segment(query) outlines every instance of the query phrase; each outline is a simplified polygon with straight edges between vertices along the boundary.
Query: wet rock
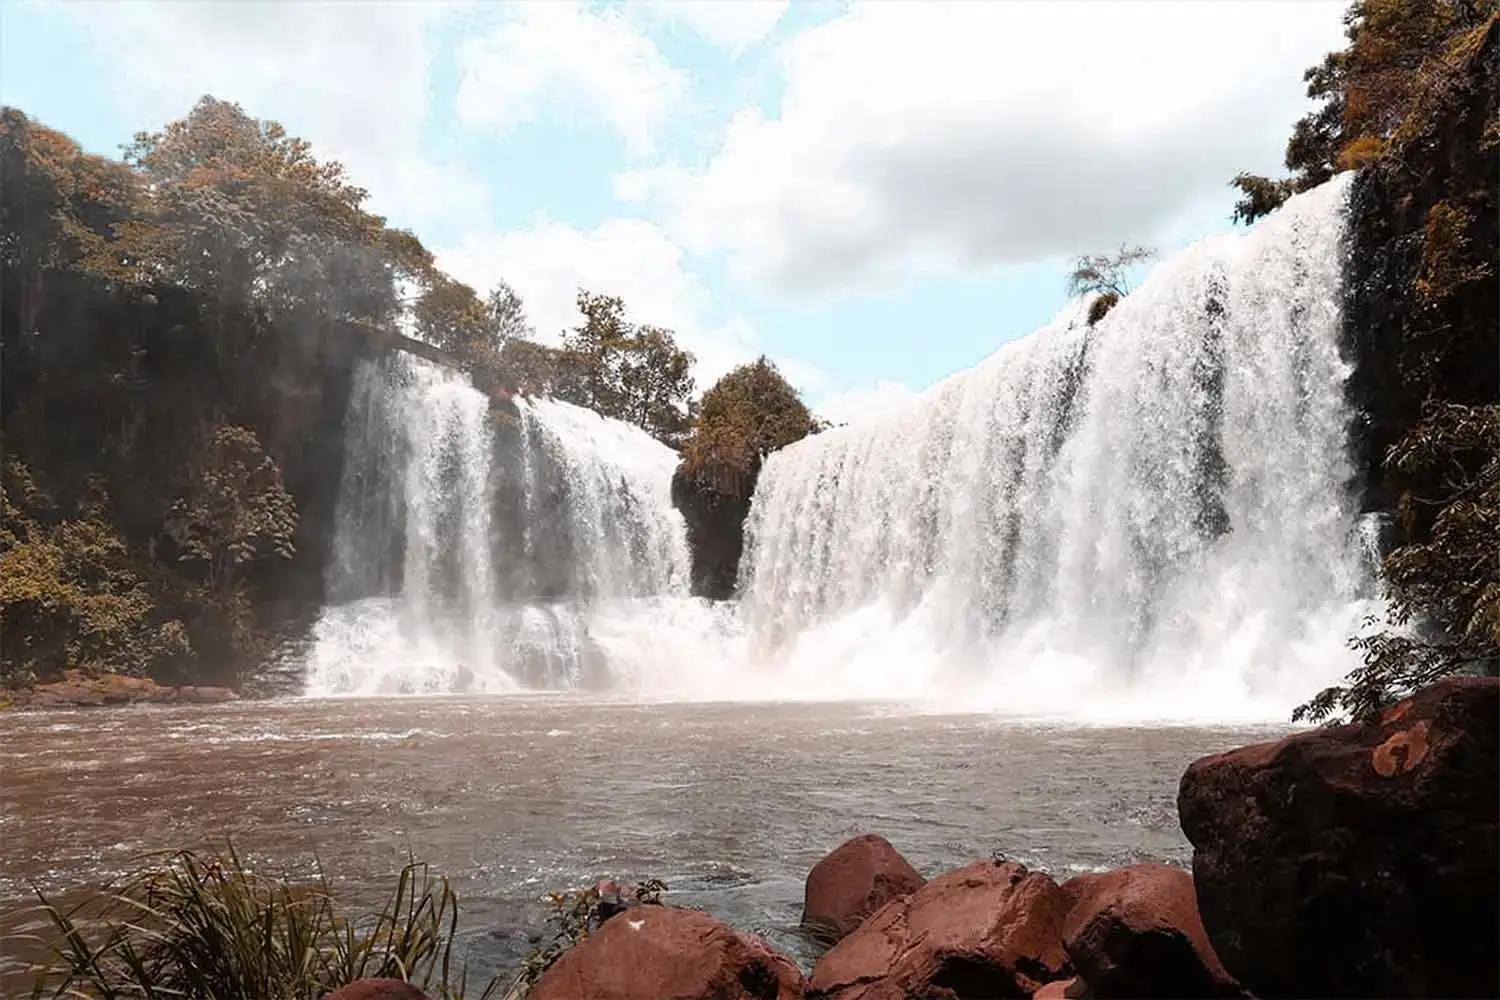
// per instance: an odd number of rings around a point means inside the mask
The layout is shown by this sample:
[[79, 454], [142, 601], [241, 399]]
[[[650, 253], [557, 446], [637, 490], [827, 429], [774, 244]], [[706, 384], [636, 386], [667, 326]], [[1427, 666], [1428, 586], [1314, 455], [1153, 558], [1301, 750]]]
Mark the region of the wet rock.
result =
[[12, 696], [14, 705], [19, 708], [57, 708], [114, 706], [132, 704], [218, 703], [236, 700], [239, 696], [230, 688], [205, 686], [168, 687], [148, 678], [111, 674], [92, 676], [77, 668], [64, 671], [62, 679], [14, 692]]
[[1012, 862], [986, 861], [937, 877], [913, 894], [889, 902], [819, 960], [808, 982], [809, 1000], [895, 1000], [899, 998], [963, 998], [1029, 996], [1046, 983], [1066, 976], [1070, 970], [1062, 944], [1062, 925], [1068, 909], [1068, 898], [1051, 878]]
[[1452, 677], [1390, 708], [1376, 723], [1330, 727], [1198, 760], [1183, 774], [1178, 799], [1182, 827], [1194, 847], [1193, 870], [1199, 909], [1215, 950], [1229, 971], [1258, 996], [1500, 996], [1500, 966], [1494, 949], [1500, 933], [1500, 821], [1500, 679]]
[[546, 971], [529, 994], [528, 1000], [717, 1000], [795, 1000], [803, 996], [803, 979], [796, 966], [753, 935], [738, 932], [705, 913], [665, 906], [640, 906], [604, 923], [599, 930], [564, 955]]
[[238, 695], [233, 690], [224, 687], [206, 686], [183, 686], [176, 689], [179, 702], [193, 704], [214, 704], [238, 700]]
[[849, 839], [817, 863], [807, 878], [801, 924], [820, 940], [831, 945], [844, 938], [874, 912], [891, 900], [914, 892], [925, 884], [925, 880], [886, 839], [877, 835], [867, 834]]
[[1159, 864], [1139, 864], [1108, 872], [1075, 877], [1062, 887], [1073, 903], [1063, 926], [1063, 943], [1073, 965], [1097, 997], [1234, 997], [1242, 992], [1216, 956], [1198, 913], [1192, 877], [1183, 870]]
[[371, 978], [354, 981], [326, 995], [325, 1000], [430, 1000], [427, 994], [414, 986], [401, 980], [384, 978]]
[[1080, 977], [1075, 976], [1068, 979], [1058, 980], [1045, 984], [1032, 995], [1034, 1000], [1084, 1000], [1092, 996], [1086, 982]]

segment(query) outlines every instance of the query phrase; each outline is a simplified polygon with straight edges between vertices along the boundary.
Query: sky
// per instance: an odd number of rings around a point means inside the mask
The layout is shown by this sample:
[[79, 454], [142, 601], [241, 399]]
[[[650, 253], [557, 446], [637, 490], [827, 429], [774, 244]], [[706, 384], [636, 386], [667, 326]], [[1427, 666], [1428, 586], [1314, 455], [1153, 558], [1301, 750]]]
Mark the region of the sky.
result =
[[699, 2], [531, 3], [41, 2], [0, 0], [0, 101], [71, 135], [89, 151], [115, 156], [132, 135], [184, 115], [203, 93], [238, 102], [253, 116], [278, 120], [370, 190], [369, 208], [419, 235], [444, 269], [483, 292], [502, 279], [519, 291], [542, 341], [575, 324], [577, 288], [620, 295], [635, 321], [669, 327], [696, 357], [700, 390], [732, 366], [767, 354], [823, 416], [839, 422], [930, 385], [1046, 322], [1063, 306], [1070, 259], [1131, 241], [1169, 251], [1229, 226], [1235, 172], [1277, 173], [1291, 124], [1308, 108], [1301, 71], [1341, 44], [1343, 3], [1317, 0], [1087, 0], [935, 3], [713, 0]]

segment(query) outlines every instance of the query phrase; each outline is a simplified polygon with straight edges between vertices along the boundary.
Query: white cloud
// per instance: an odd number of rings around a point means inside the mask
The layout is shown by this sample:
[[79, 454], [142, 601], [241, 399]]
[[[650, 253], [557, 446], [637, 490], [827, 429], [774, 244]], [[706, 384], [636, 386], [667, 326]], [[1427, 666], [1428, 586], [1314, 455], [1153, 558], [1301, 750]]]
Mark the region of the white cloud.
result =
[[461, 77], [457, 98], [458, 116], [471, 125], [488, 125], [501, 132], [536, 119], [543, 112], [566, 110], [585, 115], [598, 114], [623, 137], [631, 154], [647, 154], [653, 150], [655, 132], [680, 106], [688, 93], [688, 76], [667, 61], [653, 42], [617, 10], [590, 10], [572, 2], [520, 3], [486, 33], [461, 45], [458, 56]]
[[680, 23], [711, 43], [726, 49], [737, 55], [769, 34], [789, 7], [789, 0], [643, 0], [635, 6], [668, 23]]
[[915, 396], [914, 391], [903, 382], [891, 380], [880, 380], [872, 385], [859, 387], [842, 392], [823, 396], [813, 404], [814, 413], [836, 425], [855, 424], [876, 418], [903, 404]]
[[[686, 268], [682, 249], [656, 224], [638, 219], [613, 219], [589, 231], [554, 222], [542, 222], [520, 230], [469, 237], [437, 255], [439, 264], [449, 273], [482, 292], [503, 278], [522, 296], [539, 340], [556, 344], [562, 332], [582, 321], [574, 303], [578, 288], [622, 297], [632, 321], [674, 329], [679, 343], [697, 357], [695, 371], [700, 391], [736, 364], [751, 360], [760, 352], [757, 335], [746, 318], [734, 314], [724, 321], [710, 319], [710, 294], [702, 282]], [[816, 384], [821, 374], [794, 359], [779, 362], [805, 381]]]
[[688, 172], [673, 164], [617, 178], [619, 197], [659, 197], [673, 210], [673, 232], [695, 249], [726, 249], [740, 273], [790, 292], [884, 285], [923, 273], [964, 271], [1153, 237], [1185, 211], [1225, 197], [1227, 179], [1241, 169], [1275, 170], [1291, 122], [1304, 106], [1300, 71], [1340, 43], [1342, 3], [1288, 3], [857, 3], [841, 16], [797, 35], [780, 49], [786, 89], [775, 115], [748, 108], [732, 120], [715, 155], [702, 170]]
[[437, 5], [389, 3], [370, 5], [263, 3], [198, 3], [152, 4], [120, 2], [61, 8], [76, 13], [77, 23], [89, 33], [102, 57], [119, 61], [117, 97], [140, 128], [152, 129], [184, 114], [205, 93], [241, 103], [251, 115], [280, 120], [291, 133], [310, 140], [317, 156], [344, 161], [354, 180], [371, 192], [370, 208], [406, 225], [458, 218], [485, 209], [486, 189], [477, 177], [461, 165], [433, 158], [422, 137], [429, 107], [430, 29], [444, 11]]

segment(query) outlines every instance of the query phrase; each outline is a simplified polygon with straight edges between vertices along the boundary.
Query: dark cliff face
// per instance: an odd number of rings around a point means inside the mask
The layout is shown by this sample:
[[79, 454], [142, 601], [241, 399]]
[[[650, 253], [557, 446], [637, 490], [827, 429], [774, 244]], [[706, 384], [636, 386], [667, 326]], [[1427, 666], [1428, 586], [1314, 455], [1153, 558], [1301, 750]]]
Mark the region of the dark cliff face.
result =
[[[1345, 337], [1355, 367], [1349, 390], [1362, 416], [1354, 438], [1364, 476], [1364, 509], [1393, 511], [1401, 488], [1383, 466], [1384, 457], [1420, 416], [1428, 399], [1480, 405], [1500, 401], [1500, 298], [1495, 271], [1500, 252], [1500, 206], [1497, 202], [1497, 159], [1500, 155], [1500, 136], [1495, 127], [1500, 96], [1500, 27], [1492, 23], [1460, 86], [1420, 135], [1399, 152], [1396, 166], [1381, 165], [1361, 173], [1352, 195], [1346, 278]], [[1433, 210], [1450, 206], [1465, 217], [1464, 235], [1475, 256], [1490, 263], [1489, 275], [1457, 285], [1450, 294], [1427, 299], [1417, 293]]]
[[196, 661], [163, 668], [169, 680], [232, 681], [249, 667], [264, 647], [234, 637], [241, 625], [206, 612], [196, 566], [182, 561], [165, 527], [168, 510], [182, 489], [184, 470], [196, 457], [204, 428], [228, 423], [250, 428], [278, 467], [299, 512], [292, 557], [258, 559], [242, 580], [256, 630], [267, 640], [297, 632], [320, 608], [342, 467], [344, 414], [357, 360], [375, 347], [362, 330], [335, 322], [272, 324], [240, 312], [214, 318], [199, 296], [173, 286], [131, 292], [73, 271], [50, 270], [21, 296], [17, 273], [5, 269], [0, 408], [4, 460], [23, 463], [52, 501], [43, 520], [71, 518], [96, 489], [105, 492], [109, 525], [128, 549], [131, 570], [152, 595], [153, 619], [179, 617], [187, 621]]
[[751, 477], [739, 493], [725, 494], [708, 485], [691, 480], [679, 465], [671, 484], [672, 502], [684, 518], [691, 557], [691, 588], [694, 595], [716, 600], [728, 600], [735, 594], [739, 565], [743, 550], [743, 525], [749, 511], [756, 477]]

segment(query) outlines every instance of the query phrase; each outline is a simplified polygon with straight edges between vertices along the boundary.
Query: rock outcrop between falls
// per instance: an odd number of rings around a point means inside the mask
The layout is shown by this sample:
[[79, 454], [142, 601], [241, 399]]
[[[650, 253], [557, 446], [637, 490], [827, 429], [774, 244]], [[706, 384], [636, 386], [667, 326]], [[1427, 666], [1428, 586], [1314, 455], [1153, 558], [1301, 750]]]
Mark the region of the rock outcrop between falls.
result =
[[528, 1000], [664, 1000], [797, 1000], [803, 996], [803, 978], [796, 965], [753, 935], [737, 931], [703, 912], [648, 904], [632, 908], [607, 920], [598, 931], [560, 957], [543, 975], [528, 995]]
[[1500, 996], [1500, 793], [1500, 678], [1449, 678], [1389, 708], [1373, 724], [1330, 727], [1198, 760], [1182, 776], [1178, 804], [1182, 827], [1194, 847], [1193, 872], [1202, 920], [1225, 967], [1258, 996]]
[[875, 834], [864, 834], [847, 840], [821, 860], [811, 871], [806, 881], [801, 927], [820, 940], [832, 944], [846, 937], [876, 911], [892, 900], [916, 892], [926, 881], [885, 838]]
[[755, 479], [751, 477], [727, 491], [693, 480], [680, 465], [671, 480], [671, 495], [673, 504], [683, 516], [691, 558], [691, 590], [694, 595], [715, 600], [728, 600], [734, 596], [739, 566], [744, 546], [743, 526], [749, 512]]

